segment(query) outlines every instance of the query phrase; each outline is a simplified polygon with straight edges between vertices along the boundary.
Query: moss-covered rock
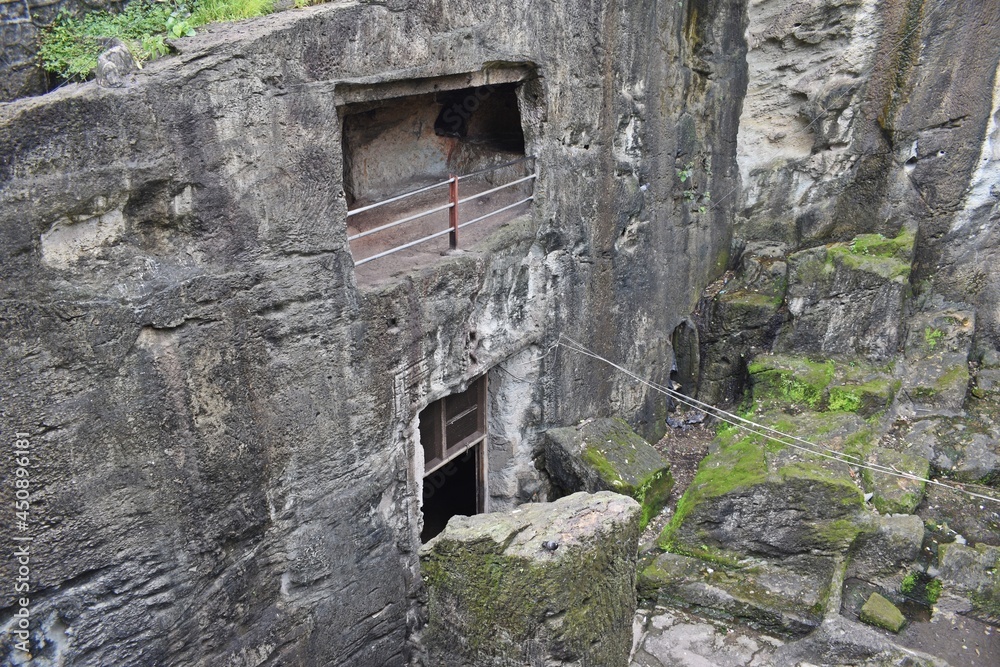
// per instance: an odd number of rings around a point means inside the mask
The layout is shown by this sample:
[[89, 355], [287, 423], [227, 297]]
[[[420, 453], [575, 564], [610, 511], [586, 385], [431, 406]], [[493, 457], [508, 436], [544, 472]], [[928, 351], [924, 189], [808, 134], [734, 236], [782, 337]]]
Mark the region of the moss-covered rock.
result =
[[421, 569], [426, 591], [426, 625], [421, 640], [427, 654], [427, 664], [484, 667], [552, 661], [562, 665], [602, 665], [624, 667], [628, 662], [636, 600], [635, 586], [640, 507], [634, 500], [616, 493], [602, 492], [595, 494], [577, 493], [552, 503], [523, 505], [512, 512], [453, 518], [444, 531], [420, 549]]
[[797, 355], [777, 354], [757, 356], [749, 366], [755, 404], [764, 409], [782, 408], [808, 409], [826, 412], [852, 412], [867, 418], [885, 412], [900, 384], [892, 377], [890, 368], [854, 360], [812, 359]]
[[930, 477], [930, 464], [926, 458], [910, 453], [881, 448], [877, 448], [869, 458], [869, 462], [877, 466], [912, 475], [922, 479], [911, 479], [867, 469], [862, 470], [866, 488], [873, 494], [872, 503], [881, 514], [911, 514], [923, 499], [926, 483], [920, 480]]
[[862, 621], [890, 631], [897, 634], [907, 622], [901, 611], [887, 599], [878, 593], [872, 593], [861, 610], [860, 617]]
[[832, 558], [809, 556], [794, 556], [778, 562], [754, 560], [738, 565], [726, 565], [665, 552], [643, 568], [639, 575], [638, 585], [640, 597], [665, 605], [686, 608], [707, 616], [741, 620], [759, 629], [787, 636], [797, 636], [809, 632], [821, 622], [834, 574], [834, 562]]
[[903, 305], [909, 294], [908, 282], [913, 248], [913, 233], [904, 230], [891, 239], [875, 235], [860, 235], [850, 242], [829, 244], [801, 251], [788, 256], [789, 276], [786, 298], [793, 319], [778, 338], [775, 349], [828, 355], [858, 355], [871, 360], [885, 360], [896, 353], [901, 337], [900, 327]]
[[833, 361], [813, 361], [801, 356], [783, 355], [762, 355], [754, 360], [748, 367], [751, 377], [754, 400], [760, 406], [769, 407], [785, 407], [791, 405], [803, 405], [816, 410], [827, 400], [826, 391], [834, 376], [835, 367]]
[[551, 429], [547, 432], [545, 452], [546, 469], [555, 483], [565, 491], [613, 491], [635, 498], [642, 507], [640, 527], [644, 528], [652, 517], [656, 516], [665, 504], [673, 485], [668, 462], [657, 451], [620, 419], [598, 419], [584, 422], [577, 426]]
[[748, 555], [774, 556], [818, 552], [845, 551], [865, 525], [862, 494], [846, 464], [828, 459], [818, 459], [770, 440], [736, 431], [721, 433], [714, 451], [703, 460], [693, 481], [679, 502], [675, 514], [660, 536], [659, 545], [666, 550], [701, 557], [707, 552], [735, 560]]

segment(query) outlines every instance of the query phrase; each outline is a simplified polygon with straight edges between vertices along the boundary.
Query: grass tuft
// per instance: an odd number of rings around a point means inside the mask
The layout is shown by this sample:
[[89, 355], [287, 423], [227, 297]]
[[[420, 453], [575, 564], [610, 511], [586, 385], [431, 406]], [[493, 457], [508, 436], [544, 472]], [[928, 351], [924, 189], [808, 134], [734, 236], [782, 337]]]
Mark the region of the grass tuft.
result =
[[66, 80], [82, 81], [91, 77], [97, 65], [98, 57], [111, 39], [117, 38], [125, 42], [135, 58], [140, 63], [166, 55], [171, 51], [166, 40], [194, 35], [197, 27], [214, 22], [238, 20], [263, 15], [273, 11], [274, 0], [196, 0], [189, 6], [176, 1], [134, 0], [120, 12], [96, 11], [78, 17], [66, 12], [61, 12], [51, 26], [43, 31], [40, 39], [39, 56], [43, 68]]

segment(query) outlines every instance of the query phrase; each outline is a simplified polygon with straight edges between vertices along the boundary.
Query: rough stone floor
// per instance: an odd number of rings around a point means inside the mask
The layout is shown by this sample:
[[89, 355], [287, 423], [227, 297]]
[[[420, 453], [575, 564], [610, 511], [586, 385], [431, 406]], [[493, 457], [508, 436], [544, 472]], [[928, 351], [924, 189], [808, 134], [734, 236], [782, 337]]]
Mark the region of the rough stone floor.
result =
[[719, 621], [708, 620], [676, 610], [659, 607], [655, 609], [639, 609], [634, 622], [634, 643], [631, 667], [752, 667], [769, 665], [774, 650], [783, 644], [781, 640], [754, 632], [744, 627], [734, 627]]

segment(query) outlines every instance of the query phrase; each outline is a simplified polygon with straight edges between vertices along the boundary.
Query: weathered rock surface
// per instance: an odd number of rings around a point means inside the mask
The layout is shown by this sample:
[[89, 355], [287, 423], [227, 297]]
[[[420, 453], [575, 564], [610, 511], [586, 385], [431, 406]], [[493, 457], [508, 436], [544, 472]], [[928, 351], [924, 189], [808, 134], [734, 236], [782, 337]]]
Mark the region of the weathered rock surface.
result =
[[[0, 317], [3, 432], [31, 431], [43, 504], [33, 542], [47, 558], [38, 565], [33, 607], [36, 665], [404, 665], [412, 650], [408, 620], [418, 588], [421, 476], [418, 416], [423, 408], [485, 373], [490, 373], [490, 504], [504, 508], [546, 491], [538, 469], [544, 429], [594, 416], [623, 415], [644, 437], [662, 429], [667, 399], [594, 361], [550, 347], [562, 332], [662, 382], [670, 376], [672, 331], [727, 262], [735, 197], [701, 212], [686, 205], [686, 188], [728, 192], [737, 186], [735, 133], [745, 78], [744, 12], [741, 3], [437, 3], [394, 1], [335, 3], [205, 30], [183, 42], [183, 54], [151, 62], [123, 89], [75, 83], [43, 96], [0, 104]], [[481, 245], [375, 286], [358, 280], [346, 236], [342, 129], [338, 112], [350, 94], [391, 97], [446, 76], [451, 83], [493, 71], [502, 62], [536, 74], [521, 89], [522, 129], [539, 171], [534, 209]], [[697, 167], [685, 183], [675, 173], [689, 161]], [[9, 614], [14, 600], [0, 592], [0, 614]]]
[[662, 509], [673, 486], [673, 479], [669, 471], [669, 464], [656, 449], [639, 436], [621, 419], [599, 419], [586, 421], [577, 426], [551, 429], [546, 432], [545, 460], [546, 470], [558, 487], [569, 492], [581, 491], [594, 492], [607, 490], [627, 495], [639, 502], [642, 508], [640, 530]]
[[903, 379], [900, 395], [895, 410], [897, 414], [919, 419], [940, 416], [962, 416], [970, 378], [968, 365], [975, 326], [974, 312], [952, 309], [920, 313], [911, 320], [904, 353], [904, 360], [899, 370]]
[[792, 318], [775, 343], [778, 350], [827, 355], [855, 355], [873, 361], [886, 360], [897, 353], [901, 340], [903, 307], [907, 291], [915, 238], [912, 231], [902, 230], [893, 239], [874, 234], [860, 235], [848, 242], [816, 247], [788, 255], [789, 270], [787, 300]]
[[108, 43], [105, 51], [99, 55], [95, 78], [98, 85], [104, 87], [121, 87], [125, 85], [127, 77], [137, 70], [137, 64], [127, 46], [118, 39], [113, 39]]
[[639, 597], [676, 608], [688, 609], [706, 616], [740, 621], [760, 630], [785, 637], [804, 635], [821, 623], [834, 580], [835, 564], [833, 558], [818, 556], [796, 556], [773, 560], [745, 559], [737, 565], [688, 557], [672, 553], [663, 553], [643, 569], [639, 578]]
[[994, 622], [1000, 621], [1000, 547], [979, 544], [974, 547], [954, 543], [939, 546], [938, 559], [939, 576], [948, 592], [968, 598], [974, 610], [985, 618]]
[[781, 639], [744, 628], [733, 628], [730, 623], [690, 615], [675, 609], [656, 607], [650, 609], [640, 609], [636, 617], [636, 644], [633, 650], [631, 667], [753, 667], [768, 667], [775, 648], [783, 644]]
[[905, 626], [906, 619], [896, 606], [884, 597], [876, 593], [872, 593], [861, 609], [860, 617], [863, 622], [897, 633]]
[[735, 403], [744, 391], [748, 362], [759, 354], [770, 350], [781, 326], [788, 319], [787, 309], [783, 307], [787, 278], [786, 246], [780, 243], [749, 243], [741, 254], [739, 268], [735, 276], [728, 273], [706, 288], [695, 314], [700, 342], [700, 366], [697, 381], [697, 394], [700, 400], [714, 405]]
[[872, 581], [894, 575], [909, 563], [914, 562], [919, 556], [924, 537], [924, 526], [920, 517], [912, 515], [878, 516], [875, 531], [861, 535], [852, 547], [846, 576]]
[[909, 665], [913, 667], [948, 667], [948, 661], [921, 652], [907, 649], [896, 644], [876, 630], [839, 616], [833, 616], [826, 620], [817, 630], [801, 641], [786, 644], [775, 651], [772, 660], [773, 667], [802, 667], [806, 665], [819, 665], [863, 667], [894, 667], [900, 665]]
[[634, 500], [611, 492], [592, 494], [580, 492], [548, 504], [525, 504], [512, 512], [452, 518], [446, 530], [421, 548], [421, 570], [426, 589], [426, 627], [422, 633], [427, 665], [483, 667], [523, 664], [537, 667], [599, 665], [623, 667], [628, 661], [635, 607], [635, 574], [640, 507]]

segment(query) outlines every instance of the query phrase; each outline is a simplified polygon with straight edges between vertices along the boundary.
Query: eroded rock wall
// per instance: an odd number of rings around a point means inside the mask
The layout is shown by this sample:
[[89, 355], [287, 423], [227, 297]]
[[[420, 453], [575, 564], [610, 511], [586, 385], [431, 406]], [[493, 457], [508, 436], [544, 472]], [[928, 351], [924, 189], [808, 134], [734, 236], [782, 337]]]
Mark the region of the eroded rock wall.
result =
[[[995, 349], [998, 344], [997, 287], [988, 267], [996, 250], [996, 85], [998, 54], [986, 44], [995, 42], [1000, 26], [1000, 9], [993, 5], [973, 2], [834, 0], [811, 4], [788, 0], [755, 0], [749, 4], [749, 88], [740, 123], [739, 163], [745, 187], [737, 235], [746, 242], [781, 242], [791, 252], [876, 232], [893, 238], [905, 227], [916, 233], [915, 261], [910, 283], [926, 301], [967, 302], [979, 308], [978, 332], [982, 347]], [[884, 327], [897, 352], [903, 344], [897, 319]], [[888, 309], [903, 315], [904, 305], [898, 301]]]
[[[416, 417], [423, 407], [490, 369], [505, 380], [491, 383], [494, 422], [508, 414], [491, 446], [491, 492], [498, 508], [545, 495], [534, 463], [542, 429], [596, 415], [623, 414], [646, 432], [656, 431], [664, 403], [626, 379], [552, 346], [562, 330], [657, 379], [670, 373], [669, 332], [689, 312], [702, 287], [728, 260], [732, 199], [702, 210], [687, 194], [736, 188], [735, 135], [744, 78], [742, 4], [707, 0], [689, 2], [421, 3], [400, 0], [382, 4], [341, 2], [206, 31], [180, 44], [181, 55], [150, 64], [124, 89], [71, 85], [48, 95], [0, 105], [0, 275], [4, 431], [29, 431], [32, 444], [33, 664], [114, 665], [404, 665], [409, 659], [408, 637], [414, 628], [421, 469]], [[535, 208], [480, 247], [376, 288], [358, 283], [346, 239], [337, 89], [475, 71], [497, 63], [527, 63], [539, 72], [521, 102], [528, 149], [539, 157]], [[9, 590], [0, 597], [0, 626], [10, 627], [14, 607]]]

